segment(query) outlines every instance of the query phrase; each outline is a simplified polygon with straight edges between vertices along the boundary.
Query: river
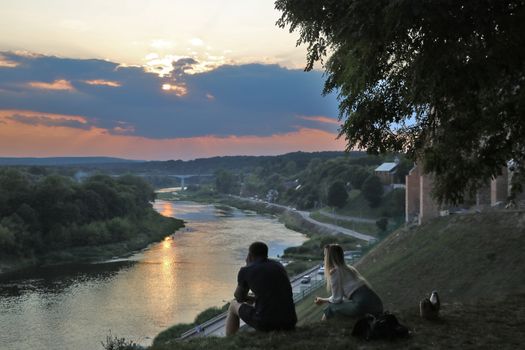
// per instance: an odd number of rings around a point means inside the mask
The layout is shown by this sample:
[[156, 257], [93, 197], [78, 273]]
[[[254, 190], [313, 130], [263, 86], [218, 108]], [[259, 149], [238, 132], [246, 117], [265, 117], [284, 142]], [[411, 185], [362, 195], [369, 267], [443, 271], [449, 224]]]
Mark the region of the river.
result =
[[83, 350], [102, 349], [101, 342], [110, 334], [132, 340], [143, 345], [149, 345], [155, 335], [173, 324], [192, 321], [199, 312], [211, 306], [221, 306], [232, 297], [238, 269], [243, 265], [248, 246], [252, 241], [259, 240], [266, 242], [270, 248], [270, 256], [280, 255], [286, 247], [299, 245], [306, 239], [303, 235], [287, 229], [274, 218], [262, 216], [232, 208], [187, 202], [176, 202], [157, 200], [154, 204], [155, 209], [164, 215], [185, 219], [187, 226], [159, 243], [155, 243], [126, 259], [117, 259], [95, 264], [74, 264], [32, 269], [9, 275], [0, 276], [0, 349], [27, 350], [32, 349]]

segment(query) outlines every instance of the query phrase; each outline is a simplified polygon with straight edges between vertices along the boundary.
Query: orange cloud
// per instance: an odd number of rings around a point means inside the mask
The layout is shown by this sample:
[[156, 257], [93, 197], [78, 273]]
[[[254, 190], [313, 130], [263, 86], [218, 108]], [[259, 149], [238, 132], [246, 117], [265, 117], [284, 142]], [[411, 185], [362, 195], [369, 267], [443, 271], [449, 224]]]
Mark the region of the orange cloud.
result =
[[303, 128], [293, 132], [268, 136], [231, 136], [227, 137], [207, 136], [185, 138], [163, 139], [155, 139], [126, 135], [118, 135], [110, 133], [105, 129], [93, 127], [88, 129], [74, 128], [66, 126], [51, 126], [40, 124], [24, 124], [8, 118], [15, 112], [21, 114], [43, 115], [56, 118], [60, 117], [83, 118], [76, 116], [61, 116], [29, 111], [12, 111], [0, 110], [0, 122], [2, 126], [0, 130], [0, 156], [13, 156], [17, 157], [28, 156], [40, 157], [51, 156], [83, 156], [102, 155], [136, 159], [190, 159], [223, 155], [273, 155], [296, 151], [313, 151], [344, 150], [346, 141], [336, 138], [336, 134], [318, 129]]
[[18, 66], [19, 64], [19, 63], [12, 61], [11, 61], [4, 56], [0, 54], [0, 67], [7, 68], [14, 68]]
[[332, 118], [327, 117], [323, 116], [302, 116], [299, 118], [306, 120], [314, 121], [324, 123], [331, 124], [340, 125], [340, 123], [339, 121]]
[[74, 88], [69, 81], [62, 79], [58, 80], [56, 80], [51, 83], [43, 82], [29, 82], [28, 85], [29, 86], [33, 88], [47, 90], [65, 90], [72, 91], [76, 90]]
[[91, 85], [107, 86], [112, 87], [120, 87], [121, 85], [120, 83], [115, 81], [111, 81], [100, 79], [96, 79], [94, 80], [88, 80], [82, 81], [85, 83]]

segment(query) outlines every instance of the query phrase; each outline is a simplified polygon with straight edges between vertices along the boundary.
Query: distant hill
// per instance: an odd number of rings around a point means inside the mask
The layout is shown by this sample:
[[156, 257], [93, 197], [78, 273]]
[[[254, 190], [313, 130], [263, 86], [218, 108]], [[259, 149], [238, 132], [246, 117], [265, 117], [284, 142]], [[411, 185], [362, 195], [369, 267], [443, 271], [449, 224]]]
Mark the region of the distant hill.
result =
[[75, 165], [98, 164], [132, 163], [141, 162], [141, 161], [109, 157], [56, 157], [34, 158], [0, 157], [0, 165], [14, 165], [37, 166], [62, 166]]
[[260, 166], [283, 164], [292, 161], [296, 163], [297, 167], [302, 168], [306, 166], [312, 159], [317, 158], [323, 160], [333, 158], [346, 156], [351, 157], [359, 157], [367, 155], [363, 152], [352, 152], [348, 153], [337, 151], [327, 151], [325, 152], [296, 152], [274, 156], [227, 156], [204, 158], [186, 161], [179, 160], [159, 161], [151, 161], [136, 165], [137, 169], [151, 170], [181, 174], [197, 174], [212, 173], [218, 169], [225, 169], [236, 172]]
[[328, 151], [324, 152], [296, 152], [274, 156], [227, 156], [204, 158], [186, 161], [180, 160], [156, 161], [138, 161], [106, 157], [75, 157], [53, 158], [0, 158], [0, 165], [30, 165], [74, 167], [86, 171], [99, 170], [110, 173], [123, 173], [127, 172], [157, 175], [170, 174], [212, 174], [217, 170], [222, 168], [234, 172], [240, 172], [253, 169], [258, 166], [279, 166], [291, 161], [295, 162], [298, 168], [305, 168], [311, 160], [316, 158], [323, 160], [339, 157], [348, 157], [355, 158], [367, 156], [365, 152], [356, 152]]

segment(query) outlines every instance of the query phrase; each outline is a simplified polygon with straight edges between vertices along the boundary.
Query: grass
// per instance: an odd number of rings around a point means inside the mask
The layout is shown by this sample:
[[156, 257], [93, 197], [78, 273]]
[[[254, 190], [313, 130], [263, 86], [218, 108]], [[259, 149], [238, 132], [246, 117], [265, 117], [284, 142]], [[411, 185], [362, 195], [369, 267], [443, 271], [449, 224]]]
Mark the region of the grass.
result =
[[294, 276], [307, 270], [315, 266], [320, 264], [320, 260], [314, 260], [308, 259], [310, 260], [301, 260], [293, 261], [286, 265], [285, 268], [289, 276]]
[[371, 219], [375, 220], [385, 216], [392, 217], [400, 216], [404, 215], [404, 190], [398, 189], [391, 191], [384, 195], [379, 206], [374, 208], [371, 207], [360, 191], [356, 190], [351, 191], [347, 204], [342, 208], [336, 210], [336, 214], [347, 216], [352, 216]]
[[374, 223], [358, 222], [350, 220], [344, 220], [336, 219], [326, 216], [319, 212], [312, 212], [309, 216], [313, 219], [320, 222], [332, 224], [339, 226], [362, 233], [374, 236], [378, 236], [378, 229], [376, 224]]
[[229, 306], [229, 302], [222, 307], [212, 307], [205, 310], [198, 314], [195, 318], [194, 322], [190, 323], [183, 323], [177, 324], [167, 329], [160, 333], [154, 338], [153, 343], [154, 346], [159, 346], [169, 344], [177, 341], [180, 336], [187, 331], [206, 321], [227, 311]]
[[305, 241], [301, 246], [285, 248], [283, 258], [288, 259], [300, 259], [307, 260], [309, 259], [318, 262], [323, 260], [323, 249], [326, 244], [333, 243], [337, 243], [341, 245], [344, 250], [356, 250], [359, 242], [356, 238], [344, 234], [332, 235], [311, 234], [309, 240]]
[[361, 259], [357, 266], [385, 299], [388, 309], [414, 307], [420, 299], [434, 289], [438, 290], [443, 300], [466, 302], [483, 297], [504, 296], [511, 292], [518, 293], [525, 292], [525, 256], [521, 248], [525, 242], [525, 212], [489, 212], [481, 214], [460, 215], [438, 218], [422, 226], [402, 229], [391, 234]]
[[411, 338], [392, 341], [372, 341], [368, 342], [351, 337], [354, 320], [348, 319], [340, 319], [327, 322], [318, 322], [299, 327], [294, 332], [272, 332], [268, 333], [250, 332], [240, 333], [234, 337], [224, 338], [200, 338], [185, 342], [179, 342], [175, 344], [153, 346], [150, 350], [160, 350], [233, 349], [298, 349], [302, 350], [315, 349], [476, 349], [521, 349], [525, 336], [523, 332], [525, 316], [525, 295], [510, 295], [499, 301], [481, 300], [472, 304], [451, 303], [443, 305], [441, 320], [432, 322], [421, 319], [414, 310], [408, 309], [397, 314], [399, 321], [410, 328], [412, 333]]
[[[229, 338], [201, 338], [169, 345], [155, 345], [150, 350], [198, 349], [349, 349], [518, 349], [525, 341], [525, 254], [521, 253], [525, 240], [525, 213], [521, 211], [506, 211], [453, 216], [436, 219], [422, 226], [398, 230], [379, 243], [365, 256], [356, 265], [382, 298], [387, 309], [395, 313], [401, 322], [411, 328], [412, 336], [408, 339], [391, 342], [383, 341], [363, 342], [350, 336], [354, 321], [350, 319], [319, 322], [323, 308], [313, 305], [314, 295], [326, 296], [326, 290], [322, 287], [310, 297], [297, 304], [296, 308], [300, 321], [296, 331], [287, 333], [276, 332], [268, 333], [251, 332], [239, 334]], [[442, 303], [441, 318], [434, 322], [421, 319], [418, 314], [419, 300], [435, 289], [439, 291]]]

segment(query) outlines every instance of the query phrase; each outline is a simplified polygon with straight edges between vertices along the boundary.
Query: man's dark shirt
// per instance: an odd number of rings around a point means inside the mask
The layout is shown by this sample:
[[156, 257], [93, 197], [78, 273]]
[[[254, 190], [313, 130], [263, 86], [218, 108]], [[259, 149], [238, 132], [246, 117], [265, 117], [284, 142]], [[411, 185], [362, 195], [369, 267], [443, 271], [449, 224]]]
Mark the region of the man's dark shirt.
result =
[[267, 259], [259, 259], [246, 266], [241, 268], [238, 274], [238, 284], [245, 296], [250, 288], [255, 296], [255, 313], [254, 317], [256, 321], [262, 328], [272, 329], [289, 329], [294, 327], [297, 321], [291, 285], [287, 273], [281, 264], [275, 261]]

